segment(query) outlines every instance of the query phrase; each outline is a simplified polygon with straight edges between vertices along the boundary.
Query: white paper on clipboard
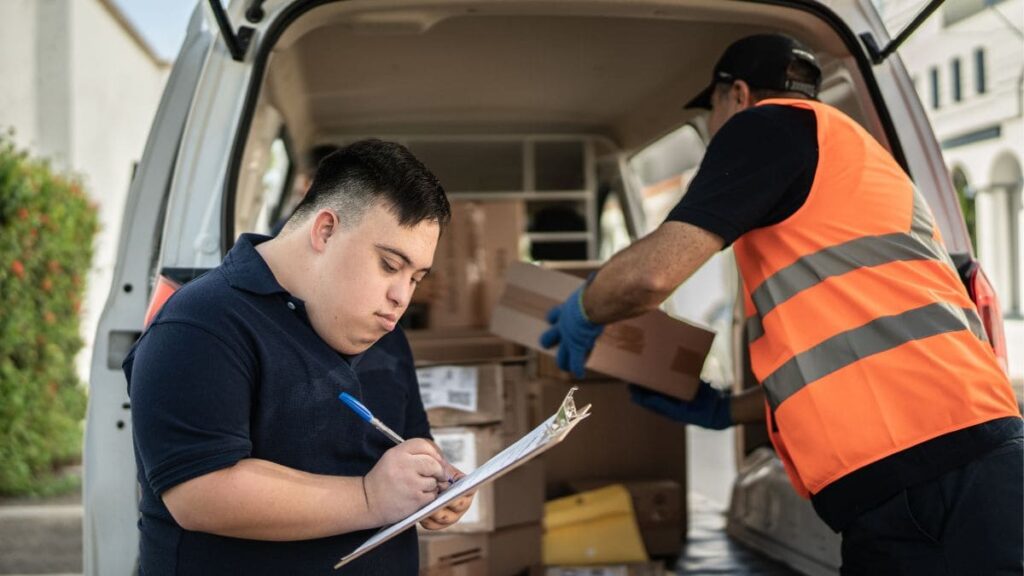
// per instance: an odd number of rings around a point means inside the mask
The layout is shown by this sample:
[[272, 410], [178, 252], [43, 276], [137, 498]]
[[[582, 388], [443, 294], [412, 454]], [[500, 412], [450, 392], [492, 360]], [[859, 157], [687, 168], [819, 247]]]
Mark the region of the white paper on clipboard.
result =
[[509, 472], [562, 441], [575, 426], [589, 415], [590, 404], [577, 411], [572, 394], [578, 389], [574, 386], [568, 393], [558, 411], [535, 429], [470, 473], [458, 480], [436, 499], [404, 519], [381, 530], [352, 552], [340, 559], [334, 568], [338, 569], [404, 531], [466, 493]]

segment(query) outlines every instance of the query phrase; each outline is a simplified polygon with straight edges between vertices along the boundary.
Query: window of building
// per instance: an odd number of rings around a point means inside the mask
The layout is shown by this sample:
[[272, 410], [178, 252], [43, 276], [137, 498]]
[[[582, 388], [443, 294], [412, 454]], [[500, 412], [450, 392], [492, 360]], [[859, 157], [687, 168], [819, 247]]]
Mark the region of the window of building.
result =
[[932, 67], [929, 71], [931, 100], [931, 105], [932, 109], [938, 109], [940, 106], [940, 95], [939, 72], [938, 67]]
[[943, 22], [943, 26], [949, 26], [973, 16], [990, 7], [1003, 2], [1004, 0], [947, 0], [942, 6]]
[[983, 48], [977, 48], [974, 53], [974, 59], [975, 63], [974, 67], [975, 71], [975, 90], [977, 94], [983, 94], [987, 93], [985, 52]]
[[962, 102], [962, 87], [961, 66], [961, 62], [959, 58], [955, 58], [951, 64], [951, 82], [952, 98], [953, 102]]

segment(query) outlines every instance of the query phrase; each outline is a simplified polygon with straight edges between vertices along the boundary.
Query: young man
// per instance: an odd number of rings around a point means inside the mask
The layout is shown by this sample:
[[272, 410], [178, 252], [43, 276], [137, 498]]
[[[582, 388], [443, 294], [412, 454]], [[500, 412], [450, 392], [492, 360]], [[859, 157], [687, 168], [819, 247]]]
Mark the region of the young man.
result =
[[[357, 547], [380, 526], [397, 521], [434, 499], [453, 473], [431, 440], [407, 341], [396, 327], [417, 285], [430, 270], [439, 234], [450, 218], [449, 204], [438, 180], [401, 145], [367, 139], [349, 146], [324, 159], [309, 192], [277, 238], [242, 235], [220, 266], [182, 288], [165, 305], [124, 362], [131, 400], [135, 449], [141, 487], [140, 564], [141, 574], [288, 574], [329, 573], [339, 557]], [[416, 574], [418, 554], [415, 530], [410, 530], [346, 567], [346, 574]], [[338, 401], [341, 391], [352, 394], [406, 441], [397, 446]], [[460, 499], [421, 523], [427, 529], [439, 529], [456, 522], [471, 503], [471, 496]]]
[[635, 387], [634, 400], [674, 419], [718, 429], [769, 417], [769, 433], [796, 489], [811, 499], [820, 517], [843, 536], [843, 574], [966, 574], [1021, 573], [1024, 532], [1024, 494], [1021, 417], [1012, 390], [989, 345], [976, 312], [948, 256], [924, 200], [892, 157], [847, 115], [815, 100], [821, 77], [815, 57], [792, 38], [773, 34], [748, 37], [730, 45], [715, 67], [711, 84], [688, 105], [708, 109], [711, 141], [699, 171], [686, 194], [659, 229], [612, 258], [587, 285], [553, 311], [542, 345], [559, 345], [560, 365], [579, 374], [603, 325], [654, 309], [715, 252], [732, 243], [742, 277], [752, 369], [763, 386], [733, 398], [703, 383], [694, 401], [687, 403]]

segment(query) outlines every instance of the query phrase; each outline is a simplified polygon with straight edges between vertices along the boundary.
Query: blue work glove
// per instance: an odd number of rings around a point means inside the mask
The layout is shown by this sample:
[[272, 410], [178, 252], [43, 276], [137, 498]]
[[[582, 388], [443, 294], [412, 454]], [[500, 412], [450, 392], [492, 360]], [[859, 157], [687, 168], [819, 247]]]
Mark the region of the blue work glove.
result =
[[585, 371], [584, 366], [591, 350], [605, 326], [591, 323], [583, 310], [582, 299], [584, 286], [579, 287], [564, 303], [548, 311], [547, 320], [553, 326], [540, 336], [540, 345], [546, 349], [559, 344], [556, 361], [560, 369], [570, 372], [578, 378], [583, 378]]
[[734, 425], [731, 413], [731, 391], [715, 389], [708, 382], [701, 380], [697, 393], [692, 401], [686, 401], [631, 384], [629, 386], [631, 398], [633, 402], [673, 420], [715, 430], [723, 430]]

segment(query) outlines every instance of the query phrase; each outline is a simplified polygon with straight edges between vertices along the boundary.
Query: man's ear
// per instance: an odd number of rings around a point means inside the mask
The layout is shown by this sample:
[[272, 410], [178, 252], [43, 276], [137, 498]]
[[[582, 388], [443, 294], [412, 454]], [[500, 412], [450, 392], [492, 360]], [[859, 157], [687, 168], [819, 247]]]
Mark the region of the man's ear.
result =
[[313, 217], [310, 229], [310, 244], [314, 251], [320, 252], [325, 251], [328, 239], [338, 231], [339, 226], [339, 222], [337, 217], [332, 210], [324, 208], [319, 210]]
[[729, 96], [731, 98], [736, 106], [738, 111], [743, 110], [750, 107], [754, 104], [749, 85], [743, 80], [736, 80], [733, 84]]

